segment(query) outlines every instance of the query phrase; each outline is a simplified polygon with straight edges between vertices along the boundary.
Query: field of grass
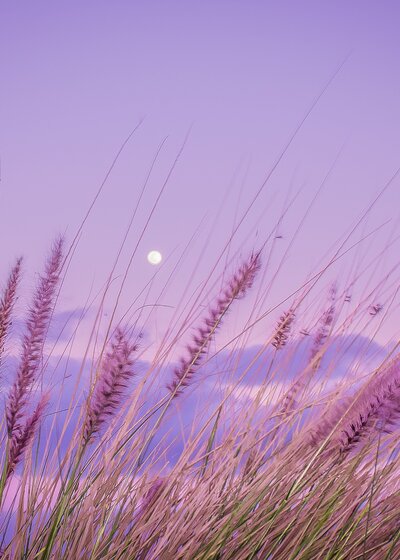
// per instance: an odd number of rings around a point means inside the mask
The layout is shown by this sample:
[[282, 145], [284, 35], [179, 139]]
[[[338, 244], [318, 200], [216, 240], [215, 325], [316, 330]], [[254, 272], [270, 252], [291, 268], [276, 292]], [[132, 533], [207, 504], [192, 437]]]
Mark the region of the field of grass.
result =
[[[251, 317], [233, 345], [224, 353], [214, 377], [226, 380], [217, 400], [190, 425], [183, 427], [183, 442], [173, 460], [168, 459], [168, 447], [175, 445], [168, 428], [180, 422], [180, 409], [213, 366], [214, 343], [233, 307], [246, 305], [248, 294], [262, 294], [261, 281], [270, 256], [265, 246], [228, 263], [220, 280], [207, 288], [214, 294], [206, 306], [199, 300], [181, 317], [172, 337], [166, 337], [144, 370], [139, 365], [143, 343], [140, 326], [111, 320], [104, 338], [99, 338], [100, 313], [95, 319], [85, 361], [90, 364], [90, 376], [84, 376], [85, 367], [72, 372], [73, 389], [60, 423], [61, 402], [56, 397], [63, 384], [47, 384], [46, 340], [70, 253], [61, 237], [54, 242], [26, 312], [17, 361], [12, 376], [8, 376], [8, 348], [23, 264], [19, 259], [5, 280], [0, 305], [0, 351], [4, 408], [1, 418], [0, 543], [2, 559], [217, 560], [265, 559], [380, 560], [400, 558], [397, 420], [400, 413], [400, 367], [395, 343], [384, 355], [375, 356], [374, 366], [362, 369], [370, 341], [358, 345], [354, 360], [360, 365], [338, 378], [345, 345], [356, 345], [358, 338], [350, 335], [353, 325], [378, 324], [386, 308], [367, 294], [354, 305], [347, 287], [334, 283], [320, 300], [314, 323], [306, 328], [302, 322], [303, 305], [309, 294], [319, 286], [324, 268], [285, 302], [262, 346], [246, 361], [246, 345], [258, 316]], [[251, 398], [236, 399], [253, 367], [257, 367], [257, 383], [251, 384]], [[180, 361], [166, 369], [175, 348], [187, 344]], [[93, 339], [99, 352], [89, 360]]]

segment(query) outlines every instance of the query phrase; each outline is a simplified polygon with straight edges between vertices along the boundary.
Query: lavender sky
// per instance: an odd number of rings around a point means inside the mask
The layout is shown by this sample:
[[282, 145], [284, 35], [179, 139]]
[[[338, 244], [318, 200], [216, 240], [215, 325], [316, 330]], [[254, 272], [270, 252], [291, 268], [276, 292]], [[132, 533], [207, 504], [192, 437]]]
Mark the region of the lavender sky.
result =
[[[253, 247], [260, 246], [273, 229], [288, 198], [302, 190], [278, 230], [282, 242], [273, 255], [275, 269], [314, 195], [334, 161], [338, 159], [285, 261], [266, 307], [276, 305], [321, 265], [321, 257], [358, 218], [400, 164], [400, 76], [399, 3], [390, 1], [280, 2], [254, 1], [98, 1], [0, 3], [0, 116], [2, 276], [18, 253], [26, 255], [26, 287], [31, 288], [52, 238], [61, 230], [71, 242], [123, 140], [141, 120], [142, 124], [124, 149], [83, 230], [59, 303], [61, 312], [79, 308], [103, 287], [156, 151], [164, 141], [116, 272], [116, 286], [173, 162], [190, 129], [188, 140], [135, 254], [120, 305], [120, 316], [129, 306], [155, 302], [178, 260], [180, 264], [161, 301], [168, 306], [154, 311], [145, 326], [151, 340], [160, 336], [189, 282], [193, 289], [204, 279], [292, 133], [339, 66], [344, 64], [310, 115], [231, 242], [232, 264]], [[391, 219], [381, 230], [330, 272], [321, 287], [321, 294], [331, 280], [339, 276], [342, 290], [353, 262], [366, 263], [398, 233], [400, 182], [397, 178], [355, 233], [351, 243]], [[160, 249], [165, 259], [150, 287], [136, 303], [135, 298], [156, 271], [145, 260], [150, 249]], [[385, 275], [398, 259], [399, 242], [388, 251], [377, 273]], [[381, 342], [396, 331], [395, 319], [389, 317], [381, 335]], [[268, 325], [261, 324], [252, 342], [261, 342]], [[240, 323], [240, 313], [233, 317], [230, 335]], [[104, 314], [110, 313], [111, 303], [106, 304]]]

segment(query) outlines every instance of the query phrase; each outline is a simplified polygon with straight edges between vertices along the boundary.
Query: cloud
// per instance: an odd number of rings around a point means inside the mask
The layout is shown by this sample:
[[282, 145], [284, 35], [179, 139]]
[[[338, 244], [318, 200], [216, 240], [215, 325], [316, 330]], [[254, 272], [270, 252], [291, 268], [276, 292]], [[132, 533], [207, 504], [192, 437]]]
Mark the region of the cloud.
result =
[[[273, 348], [249, 347], [232, 352], [226, 350], [211, 358], [196, 372], [192, 383], [181, 397], [174, 400], [150, 448], [160, 445], [160, 462], [175, 463], [182, 451], [187, 436], [215, 412], [223, 398], [229, 397], [227, 409], [238, 410], [254, 402], [267, 377], [268, 381], [260, 402], [260, 413], [265, 415], [268, 407], [276, 404], [308, 362], [311, 341], [303, 339], [291, 343], [275, 355]], [[51, 391], [51, 398], [43, 428], [44, 437], [50, 439], [50, 450], [59, 445], [61, 454], [65, 453], [76, 428], [82, 406], [89, 391], [90, 373], [93, 364], [88, 360], [83, 366], [81, 358], [52, 355], [49, 360], [44, 375], [44, 388]], [[321, 367], [314, 379], [313, 393], [320, 396], [341, 384], [354, 384], [363, 376], [370, 373], [386, 356], [387, 350], [364, 337], [342, 336], [333, 339], [322, 361]], [[145, 414], [166, 391], [165, 386], [173, 374], [174, 364], [168, 364], [158, 373], [150, 371], [149, 382], [140, 398], [140, 415]], [[128, 392], [128, 396], [151, 368], [151, 363], [141, 361], [136, 364], [137, 374]], [[18, 360], [10, 355], [7, 364], [7, 379], [10, 384]], [[60, 435], [70, 407], [73, 412], [61, 442]], [[68, 313], [58, 314], [57, 320], [62, 324]], [[74, 404], [71, 399], [75, 389], [76, 395]], [[8, 390], [5, 384], [2, 391]]]

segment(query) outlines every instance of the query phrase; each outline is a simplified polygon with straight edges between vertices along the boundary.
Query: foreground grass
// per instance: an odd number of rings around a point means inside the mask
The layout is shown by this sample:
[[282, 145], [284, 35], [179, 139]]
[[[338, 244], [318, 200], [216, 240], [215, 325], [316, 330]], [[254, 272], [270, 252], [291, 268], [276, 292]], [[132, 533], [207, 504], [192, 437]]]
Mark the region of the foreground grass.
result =
[[[379, 559], [400, 558], [398, 513], [399, 505], [396, 420], [400, 412], [400, 365], [395, 349], [367, 376], [365, 371], [356, 382], [330, 386], [329, 377], [339, 364], [340, 352], [324, 370], [321, 365], [334, 338], [357, 319], [357, 315], [337, 319], [349, 295], [332, 287], [313, 332], [301, 332], [311, 340], [305, 365], [288, 379], [279, 356], [286, 352], [287, 368], [302, 348], [294, 345], [286, 351], [305, 297], [302, 291], [281, 316], [261, 352], [270, 347], [256, 391], [243, 408], [235, 405], [235, 399], [252, 364], [239, 365], [240, 345], [228, 357], [226, 366], [231, 380], [217, 405], [200, 419], [186, 435], [185, 445], [175, 463], [167, 462], [165, 451], [171, 443], [163, 431], [164, 423], [173, 421], [193, 384], [199, 381], [211, 353], [211, 344], [232, 306], [254, 289], [264, 260], [262, 252], [254, 252], [233, 270], [195, 326], [189, 313], [176, 337], [160, 349], [143, 375], [136, 368], [142, 340], [134, 328], [113, 324], [92, 370], [92, 383], [86, 387], [85, 399], [73, 394], [63, 425], [59, 426], [50, 395], [40, 389], [43, 378], [43, 349], [63, 269], [64, 243], [60, 238], [53, 246], [28, 311], [18, 367], [8, 389], [2, 422], [1, 529], [1, 557], [5, 559], [214, 559]], [[3, 293], [0, 310], [0, 353], [4, 358], [22, 265], [20, 259], [12, 270]], [[186, 354], [166, 379], [161, 365], [182, 335], [189, 337]], [[163, 388], [149, 404], [150, 389], [157, 378]], [[378, 305], [362, 310], [371, 322], [381, 310]], [[242, 331], [248, 336], [251, 326]]]

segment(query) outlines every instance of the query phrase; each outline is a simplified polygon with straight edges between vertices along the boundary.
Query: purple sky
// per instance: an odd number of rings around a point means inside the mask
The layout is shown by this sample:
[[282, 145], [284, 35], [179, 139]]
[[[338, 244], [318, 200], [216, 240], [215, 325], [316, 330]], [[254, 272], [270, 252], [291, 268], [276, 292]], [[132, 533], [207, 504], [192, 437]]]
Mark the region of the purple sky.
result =
[[[288, 193], [303, 190], [281, 227], [282, 242], [276, 253], [275, 268], [314, 194], [341, 149], [341, 156], [290, 252], [265, 310], [300, 285], [331, 245], [349, 228], [400, 164], [400, 80], [398, 24], [400, 13], [399, 2], [381, 1], [290, 2], [244, 1], [95, 1], [3, 3], [0, 12], [0, 138], [1, 178], [0, 189], [3, 272], [19, 252], [27, 255], [27, 286], [31, 287], [53, 235], [64, 230], [71, 241], [115, 154], [128, 134], [143, 117], [143, 123], [122, 154], [87, 223], [67, 279], [60, 305], [62, 311], [82, 306], [91, 288], [95, 294], [105, 281], [159, 142], [168, 136], [149, 183], [117, 273], [121, 273], [169, 169], [191, 125], [191, 132], [185, 149], [139, 246], [121, 303], [122, 313], [156, 271], [144, 259], [149, 249], [158, 249], [167, 257], [154, 282], [146, 302], [153, 303], [193, 233], [200, 227], [162, 301], [172, 308], [161, 308], [151, 316], [148, 329], [155, 338], [163, 331], [189, 280], [193, 290], [205, 277], [221, 251], [237, 217], [243, 213], [299, 121], [340, 64], [351, 55], [296, 138], [233, 241], [232, 253], [261, 244], [276, 223]], [[356, 234], [353, 241], [389, 219], [393, 220], [351, 260], [371, 257], [393, 236], [400, 209], [400, 183], [397, 179]], [[379, 274], [389, 270], [399, 255], [399, 242], [388, 252]], [[334, 269], [327, 280], [345, 273], [344, 264]], [[204, 257], [193, 276], [192, 271], [205, 245]], [[390, 319], [385, 335], [397, 327]], [[254, 336], [261, 342], [264, 323]]]

